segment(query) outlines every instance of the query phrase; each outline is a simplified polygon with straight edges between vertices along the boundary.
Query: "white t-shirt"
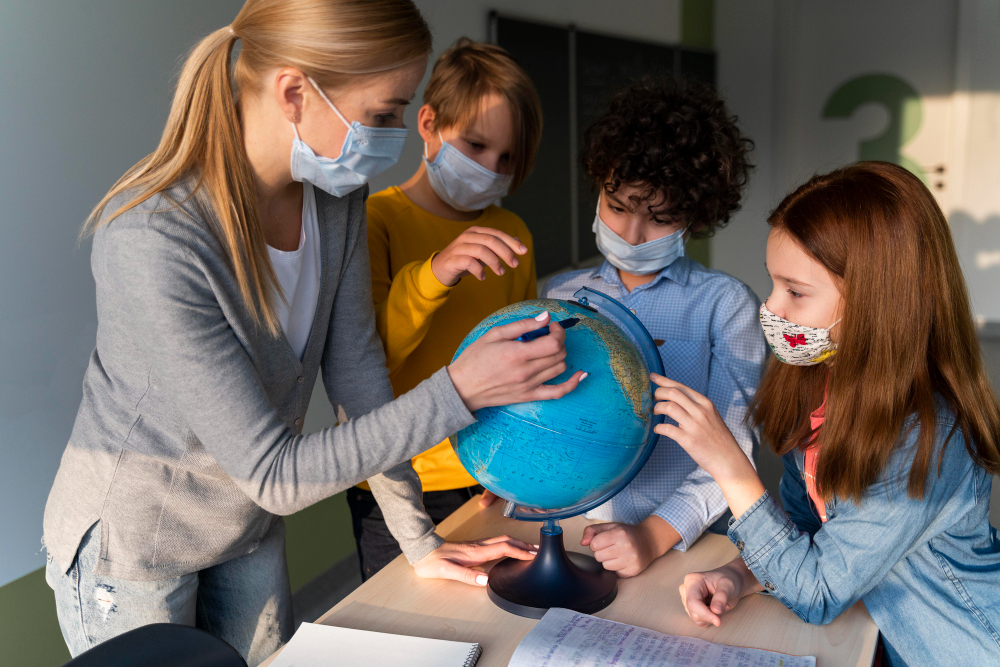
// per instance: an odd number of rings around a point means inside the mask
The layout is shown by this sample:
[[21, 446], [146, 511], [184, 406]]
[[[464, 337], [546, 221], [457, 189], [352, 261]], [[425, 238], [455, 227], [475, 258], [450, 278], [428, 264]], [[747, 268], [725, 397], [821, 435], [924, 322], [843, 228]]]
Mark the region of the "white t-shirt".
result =
[[277, 302], [279, 321], [291, 347], [301, 361], [305, 351], [316, 313], [320, 281], [321, 262], [317, 207], [313, 185], [303, 181], [303, 201], [300, 243], [298, 249], [293, 251], [282, 251], [268, 246], [269, 256], [279, 284], [284, 294], [287, 305], [279, 298]]

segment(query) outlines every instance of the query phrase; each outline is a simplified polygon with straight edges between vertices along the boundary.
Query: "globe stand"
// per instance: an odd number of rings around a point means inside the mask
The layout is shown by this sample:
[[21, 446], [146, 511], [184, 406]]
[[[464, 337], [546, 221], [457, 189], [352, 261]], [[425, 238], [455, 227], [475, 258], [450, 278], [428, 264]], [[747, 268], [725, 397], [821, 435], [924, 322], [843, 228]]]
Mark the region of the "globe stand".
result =
[[606, 608], [617, 596], [617, 575], [604, 569], [593, 557], [565, 551], [561, 526], [554, 520], [546, 520], [540, 531], [539, 551], [533, 560], [528, 561], [506, 558], [497, 563], [489, 573], [488, 595], [497, 606], [511, 613], [530, 618], [541, 618], [550, 607], [559, 607], [590, 614]]

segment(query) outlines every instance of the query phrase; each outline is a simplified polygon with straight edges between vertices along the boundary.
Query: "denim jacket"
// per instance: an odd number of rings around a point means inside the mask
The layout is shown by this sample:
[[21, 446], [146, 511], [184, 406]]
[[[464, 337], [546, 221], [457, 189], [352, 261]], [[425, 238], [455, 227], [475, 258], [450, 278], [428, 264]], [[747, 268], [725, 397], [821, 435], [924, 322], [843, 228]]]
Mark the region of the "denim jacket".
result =
[[[861, 599], [884, 637], [886, 663], [893, 667], [927, 665], [1000, 665], [1000, 539], [988, 516], [992, 477], [972, 460], [952, 414], [942, 407], [938, 412], [935, 446], [922, 500], [909, 498], [906, 484], [920, 429], [908, 429], [879, 479], [866, 490], [860, 502], [842, 499], [826, 504], [828, 521], [822, 525], [808, 498], [803, 475], [803, 453], [797, 449], [785, 455], [780, 491], [784, 512], [767, 492], [740, 517], [731, 520], [728, 534], [747, 565], [766, 590], [807, 623], [826, 624]], [[945, 451], [938, 476], [937, 464], [942, 445]]]

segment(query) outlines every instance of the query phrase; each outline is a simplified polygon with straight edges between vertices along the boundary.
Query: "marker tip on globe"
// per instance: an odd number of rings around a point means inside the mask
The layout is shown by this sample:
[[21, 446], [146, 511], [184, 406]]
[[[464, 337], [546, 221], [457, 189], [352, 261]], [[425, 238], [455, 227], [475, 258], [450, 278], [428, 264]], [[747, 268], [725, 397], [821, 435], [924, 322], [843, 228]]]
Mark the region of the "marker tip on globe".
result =
[[[529, 342], [550, 333], [550, 325], [523, 334], [515, 339], [516, 340], [522, 342]], [[563, 327], [563, 329], [568, 329], [574, 326], [580, 321], [579, 318], [568, 318], [554, 323]], [[535, 318], [537, 321], [538, 317]]]

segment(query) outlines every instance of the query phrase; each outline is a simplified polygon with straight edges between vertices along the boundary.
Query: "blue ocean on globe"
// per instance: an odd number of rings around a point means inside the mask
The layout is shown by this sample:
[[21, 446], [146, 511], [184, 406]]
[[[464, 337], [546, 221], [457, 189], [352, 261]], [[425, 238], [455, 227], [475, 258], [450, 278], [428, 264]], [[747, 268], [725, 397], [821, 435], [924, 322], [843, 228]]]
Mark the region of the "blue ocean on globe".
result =
[[575, 317], [581, 321], [566, 331], [567, 371], [549, 383], [560, 383], [580, 369], [590, 374], [576, 389], [558, 400], [531, 402], [477, 410], [477, 422], [459, 432], [452, 443], [463, 466], [481, 484], [501, 497], [527, 508], [550, 510], [566, 508], [596, 499], [613, 488], [625, 477], [641, 454], [651, 429], [652, 394], [647, 366], [638, 348], [612, 320], [593, 309], [569, 301], [539, 298], [505, 307], [485, 319], [464, 339], [455, 356], [492, 327], [535, 316], [548, 309], [553, 322]]

